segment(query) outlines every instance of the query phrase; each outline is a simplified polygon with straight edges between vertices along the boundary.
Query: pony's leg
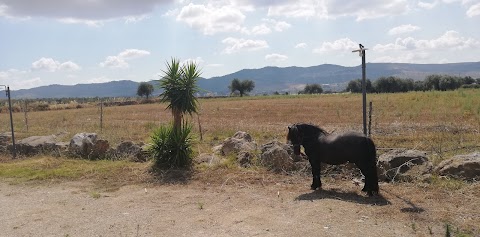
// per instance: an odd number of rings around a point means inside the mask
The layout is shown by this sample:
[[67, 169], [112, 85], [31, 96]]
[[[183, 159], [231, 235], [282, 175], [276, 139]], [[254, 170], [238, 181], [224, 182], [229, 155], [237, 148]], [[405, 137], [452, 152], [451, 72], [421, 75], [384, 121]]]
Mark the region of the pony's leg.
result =
[[309, 161], [311, 165], [312, 170], [312, 174], [313, 178], [311, 188], [313, 190], [317, 190], [315, 189], [320, 188], [320, 190], [322, 185], [321, 183], [320, 174], [321, 166], [320, 168], [320, 163], [318, 160], [314, 159], [311, 159], [309, 156]]
[[[367, 192], [367, 193], [370, 197], [372, 194], [373, 189], [372, 182], [374, 181], [372, 176], [372, 169], [368, 165], [363, 162], [361, 162], [362, 158], [360, 161], [355, 163], [360, 170], [362, 174], [363, 174], [365, 178], [365, 182], [364, 187], [362, 190], [363, 192]], [[376, 172], [376, 168], [374, 171]]]

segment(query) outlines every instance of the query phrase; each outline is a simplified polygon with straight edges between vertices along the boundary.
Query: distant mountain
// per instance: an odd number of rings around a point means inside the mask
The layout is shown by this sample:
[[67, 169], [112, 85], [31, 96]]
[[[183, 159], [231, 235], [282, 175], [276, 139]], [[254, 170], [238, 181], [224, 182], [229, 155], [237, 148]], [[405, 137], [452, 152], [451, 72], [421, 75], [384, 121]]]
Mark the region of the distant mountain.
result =
[[[336, 65], [324, 64], [322, 65], [307, 67], [287, 67], [283, 68], [275, 67], [266, 67], [258, 69], [244, 69], [234, 73], [219, 77], [215, 77], [208, 79], [200, 78], [198, 82], [199, 87], [202, 88], [202, 94], [210, 93], [223, 95], [229, 93], [228, 87], [234, 78], [253, 80], [255, 83], [254, 93], [271, 93], [277, 91], [297, 91], [303, 88], [307, 84], [319, 83], [323, 85], [324, 89], [329, 90], [340, 90], [344, 88], [347, 82], [353, 79], [361, 78], [361, 66], [351, 67], [347, 67]], [[135, 96], [138, 85], [138, 82], [128, 81], [113, 81], [113, 82], [90, 84], [80, 84], [71, 86], [59, 85], [44, 86], [30, 89], [12, 91], [12, 98], [52, 98], [75, 97], [126, 97]], [[470, 76], [476, 78], [480, 78], [480, 62], [468, 62], [464, 63], [434, 64], [377, 63], [368, 63], [366, 67], [367, 73], [367, 78], [374, 80], [383, 76], [396, 76], [402, 78], [411, 78], [417, 80], [423, 80], [427, 75], [434, 74], [443, 74], [461, 76]], [[149, 82], [158, 86], [158, 81]], [[160, 93], [156, 87], [155, 96]]]

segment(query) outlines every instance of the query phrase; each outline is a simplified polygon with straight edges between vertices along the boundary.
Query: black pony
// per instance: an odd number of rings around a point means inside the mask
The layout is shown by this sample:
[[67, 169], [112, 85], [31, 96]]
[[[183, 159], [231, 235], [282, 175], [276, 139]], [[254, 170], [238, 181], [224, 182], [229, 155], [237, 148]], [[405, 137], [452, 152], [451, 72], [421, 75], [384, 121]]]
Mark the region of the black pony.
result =
[[313, 181], [311, 187], [312, 191], [321, 188], [320, 172], [321, 166], [321, 162], [333, 165], [338, 165], [348, 162], [355, 163], [365, 177], [365, 184], [362, 190], [370, 196], [379, 191], [376, 162], [376, 149], [372, 140], [362, 134], [351, 132], [337, 135], [328, 133], [322, 129], [314, 125], [308, 124], [294, 124], [288, 127], [289, 131], [287, 137], [288, 142], [292, 143], [295, 155], [300, 155], [300, 146], [303, 146], [312, 168]]

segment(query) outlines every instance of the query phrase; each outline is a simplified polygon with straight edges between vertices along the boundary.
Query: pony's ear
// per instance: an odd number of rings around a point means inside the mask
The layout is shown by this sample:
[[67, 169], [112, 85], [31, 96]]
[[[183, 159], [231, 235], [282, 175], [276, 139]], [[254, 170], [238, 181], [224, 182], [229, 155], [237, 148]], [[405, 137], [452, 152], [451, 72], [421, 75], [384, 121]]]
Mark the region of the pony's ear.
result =
[[291, 126], [288, 126], [288, 129], [291, 130]]

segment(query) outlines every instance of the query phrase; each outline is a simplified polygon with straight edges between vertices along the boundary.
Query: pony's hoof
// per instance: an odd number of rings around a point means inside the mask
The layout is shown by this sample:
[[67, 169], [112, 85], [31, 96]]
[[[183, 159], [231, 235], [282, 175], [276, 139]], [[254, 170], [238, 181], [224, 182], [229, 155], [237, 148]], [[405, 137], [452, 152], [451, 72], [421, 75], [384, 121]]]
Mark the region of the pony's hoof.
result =
[[316, 189], [320, 190], [321, 188], [321, 186], [314, 184], [311, 185], [311, 190], [318, 190]]

